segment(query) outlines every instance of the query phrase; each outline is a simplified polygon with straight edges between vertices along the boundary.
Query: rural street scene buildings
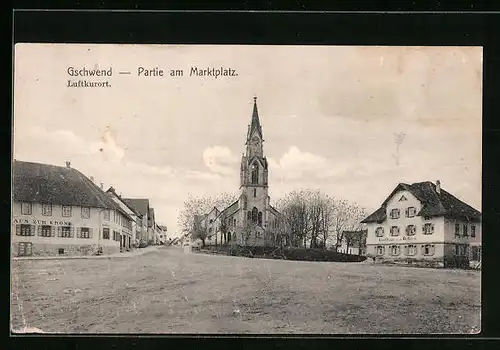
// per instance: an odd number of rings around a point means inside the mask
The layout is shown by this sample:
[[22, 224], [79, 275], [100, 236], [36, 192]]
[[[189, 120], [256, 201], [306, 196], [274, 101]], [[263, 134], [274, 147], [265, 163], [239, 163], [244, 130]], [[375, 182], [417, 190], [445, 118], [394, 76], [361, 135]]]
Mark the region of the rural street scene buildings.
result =
[[[473, 47], [369, 47], [70, 45], [22, 44], [15, 47], [14, 144], [12, 171], [11, 261], [11, 331], [15, 333], [43, 333], [276, 334], [473, 334], [481, 331], [482, 218], [481, 213], [481, 147], [482, 49]], [[190, 66], [226, 69], [234, 74], [217, 76], [188, 74]], [[65, 86], [75, 71], [93, 88]]]

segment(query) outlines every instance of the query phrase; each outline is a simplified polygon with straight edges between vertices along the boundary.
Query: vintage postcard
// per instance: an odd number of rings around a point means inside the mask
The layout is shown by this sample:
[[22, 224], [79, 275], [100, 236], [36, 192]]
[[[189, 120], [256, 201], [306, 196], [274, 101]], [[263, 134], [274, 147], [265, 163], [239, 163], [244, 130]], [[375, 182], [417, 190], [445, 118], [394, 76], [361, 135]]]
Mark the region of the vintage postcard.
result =
[[473, 334], [481, 332], [481, 203], [482, 47], [183, 45], [55, 44], [19, 44], [15, 45], [11, 241], [11, 331], [17, 333], [112, 334]]

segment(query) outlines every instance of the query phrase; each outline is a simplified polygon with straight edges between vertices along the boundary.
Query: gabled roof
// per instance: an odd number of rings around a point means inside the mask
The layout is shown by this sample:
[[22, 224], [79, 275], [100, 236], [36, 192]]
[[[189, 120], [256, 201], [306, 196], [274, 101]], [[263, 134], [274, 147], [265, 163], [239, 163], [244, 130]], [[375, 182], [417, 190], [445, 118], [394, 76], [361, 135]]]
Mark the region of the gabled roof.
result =
[[425, 182], [414, 183], [410, 185], [401, 182], [384, 201], [381, 207], [361, 222], [363, 223], [374, 222], [383, 222], [386, 218], [386, 208], [389, 201], [398, 191], [405, 190], [413, 194], [421, 203], [422, 207], [417, 215], [430, 217], [441, 216], [468, 221], [481, 221], [481, 213], [464, 202], [460, 200], [448, 192], [441, 188], [438, 194], [436, 190], [436, 185], [429, 181]]
[[13, 200], [18, 201], [34, 202], [61, 205], [71, 205], [93, 207], [120, 210], [119, 205], [113, 201], [110, 197], [89, 179], [79, 171], [73, 168], [57, 166], [39, 163], [19, 161], [15, 160], [13, 163]]
[[220, 212], [217, 218], [222, 215], [229, 216], [235, 213], [239, 210], [239, 199], [224, 209]]
[[123, 201], [129, 205], [135, 210], [139, 213], [143, 215], [148, 215], [149, 204], [149, 200], [147, 199], [126, 198], [122, 198]]
[[259, 163], [265, 168], [263, 169], [268, 169], [268, 163], [266, 157], [260, 157], [255, 155], [249, 159], [248, 164], [251, 164], [255, 158], [256, 159], [260, 162]]
[[130, 210], [136, 215], [140, 217], [142, 217], [142, 214], [141, 214], [121, 197], [122, 196], [118, 195], [113, 187], [110, 187], [106, 192], [110, 195], [114, 196], [116, 198], [121, 202]]
[[249, 128], [247, 136], [247, 142], [248, 142], [250, 138], [254, 133], [256, 130], [262, 140], [263, 136], [262, 133], [262, 129], [260, 123], [258, 112], [256, 101], [256, 97], [254, 97], [254, 103], [252, 116], [250, 128]]

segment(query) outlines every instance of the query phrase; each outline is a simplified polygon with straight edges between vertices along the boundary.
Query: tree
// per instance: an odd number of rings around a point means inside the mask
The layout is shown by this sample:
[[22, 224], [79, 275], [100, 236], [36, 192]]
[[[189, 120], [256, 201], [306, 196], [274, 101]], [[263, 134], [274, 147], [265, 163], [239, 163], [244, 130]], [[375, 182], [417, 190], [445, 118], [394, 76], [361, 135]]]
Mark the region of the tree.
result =
[[366, 210], [355, 203], [351, 203], [343, 199], [335, 201], [332, 215], [333, 215], [332, 225], [333, 231], [336, 236], [336, 252], [339, 248], [341, 246], [344, 239], [344, 231], [356, 231], [360, 229], [361, 225], [360, 221], [366, 216]]
[[355, 245], [358, 249], [358, 255], [360, 255], [361, 251], [366, 245], [366, 239], [367, 231], [363, 229], [359, 229], [355, 231], [348, 231], [344, 233], [344, 238], [346, 242], [347, 250], [348, 253], [349, 251], [350, 246], [351, 247], [355, 247]]
[[178, 223], [183, 234], [189, 234], [194, 238], [198, 238], [202, 240], [202, 244], [204, 247], [206, 237], [208, 232], [206, 230], [201, 219], [206, 214], [215, 207], [219, 210], [224, 209], [236, 200], [236, 195], [231, 193], [222, 193], [214, 197], [206, 196], [196, 197], [190, 194], [189, 193], [188, 198], [184, 203], [183, 207], [179, 213], [178, 218]]

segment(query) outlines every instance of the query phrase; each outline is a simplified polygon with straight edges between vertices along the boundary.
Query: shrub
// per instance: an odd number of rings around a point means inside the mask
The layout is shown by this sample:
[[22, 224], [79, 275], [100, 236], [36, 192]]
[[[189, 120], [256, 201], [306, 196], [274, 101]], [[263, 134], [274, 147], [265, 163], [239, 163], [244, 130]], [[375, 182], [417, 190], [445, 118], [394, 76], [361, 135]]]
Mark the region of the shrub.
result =
[[451, 268], [469, 269], [470, 265], [469, 260], [467, 256], [445, 256], [444, 259], [444, 267]]
[[224, 253], [233, 256], [237, 256], [276, 259], [304, 261], [318, 261], [341, 262], [361, 262], [367, 259], [365, 256], [350, 255], [330, 250], [319, 249], [315, 248], [311, 249], [297, 248], [286, 248], [280, 249], [276, 247], [254, 246], [256, 247], [250, 246], [246, 247], [242, 246], [229, 246], [215, 247], [211, 246], [206, 249]]

